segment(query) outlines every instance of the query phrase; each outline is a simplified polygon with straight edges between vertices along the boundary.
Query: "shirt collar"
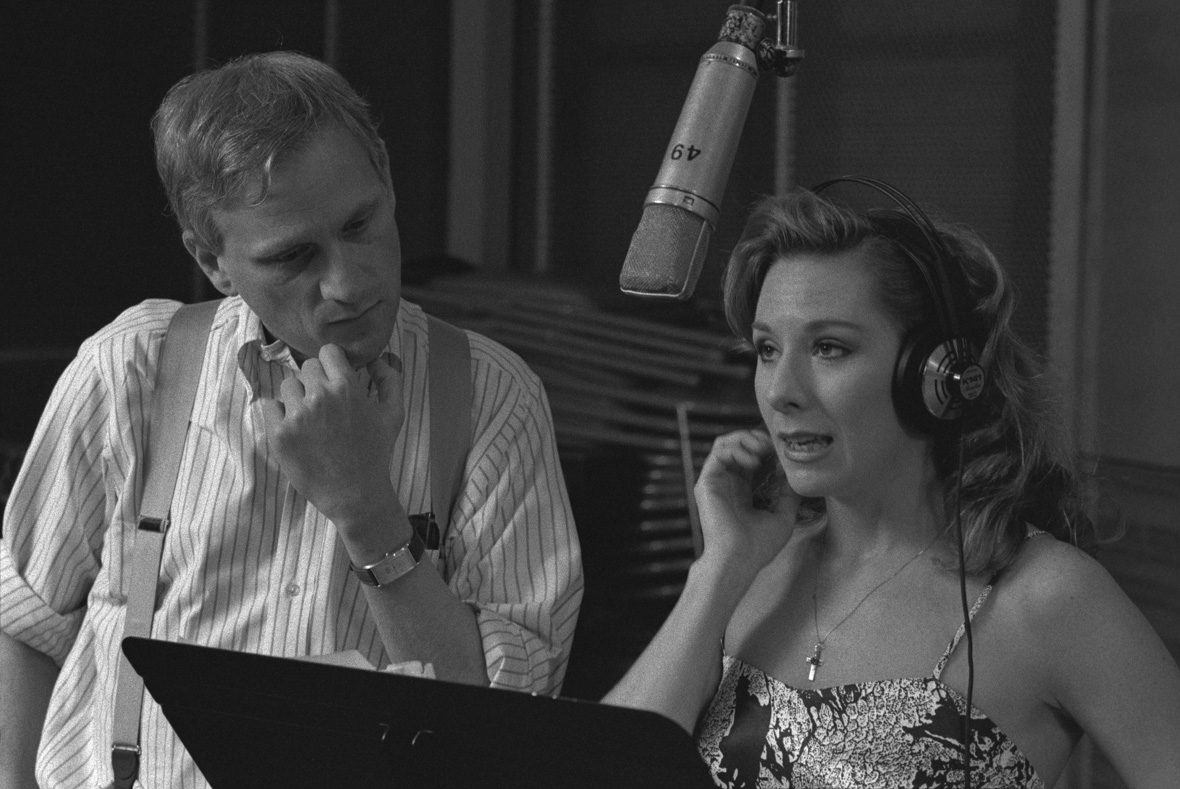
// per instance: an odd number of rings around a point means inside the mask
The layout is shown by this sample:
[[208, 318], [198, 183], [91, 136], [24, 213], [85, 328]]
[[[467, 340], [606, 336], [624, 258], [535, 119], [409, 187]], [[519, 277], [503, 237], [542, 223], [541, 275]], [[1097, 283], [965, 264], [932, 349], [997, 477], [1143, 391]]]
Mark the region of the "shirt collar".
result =
[[[260, 376], [262, 369], [274, 364], [294, 371], [299, 369], [288, 344], [280, 339], [268, 342], [264, 328], [259, 317], [241, 300], [240, 296], [230, 297], [238, 303], [229, 305], [229, 309], [234, 310], [238, 319], [233, 342], [237, 349], [238, 368], [250, 392], [250, 402], [254, 402], [262, 392]], [[405, 309], [404, 301], [399, 307], [398, 316], [389, 342], [384, 352], [386, 360], [395, 369], [401, 369], [401, 349], [404, 331], [402, 326]]]

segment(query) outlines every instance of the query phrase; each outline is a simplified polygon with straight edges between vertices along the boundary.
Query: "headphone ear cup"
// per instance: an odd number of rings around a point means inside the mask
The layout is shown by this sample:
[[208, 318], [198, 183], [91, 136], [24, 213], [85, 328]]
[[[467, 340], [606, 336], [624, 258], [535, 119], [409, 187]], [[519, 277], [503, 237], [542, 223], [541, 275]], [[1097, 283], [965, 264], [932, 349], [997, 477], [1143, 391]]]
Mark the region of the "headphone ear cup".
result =
[[926, 329], [919, 327], [910, 331], [903, 340], [895, 368], [892, 390], [893, 402], [899, 418], [903, 425], [923, 433], [932, 433], [937, 426], [935, 418], [925, 408], [922, 392], [922, 370], [930, 353], [939, 343]]
[[938, 434], [954, 424], [963, 414], [963, 401], [954, 393], [958, 390], [951, 381], [953, 371], [954, 349], [949, 341], [944, 340], [928, 328], [919, 327], [907, 335], [898, 357], [893, 380], [893, 400], [900, 419], [904, 424], [923, 433]]

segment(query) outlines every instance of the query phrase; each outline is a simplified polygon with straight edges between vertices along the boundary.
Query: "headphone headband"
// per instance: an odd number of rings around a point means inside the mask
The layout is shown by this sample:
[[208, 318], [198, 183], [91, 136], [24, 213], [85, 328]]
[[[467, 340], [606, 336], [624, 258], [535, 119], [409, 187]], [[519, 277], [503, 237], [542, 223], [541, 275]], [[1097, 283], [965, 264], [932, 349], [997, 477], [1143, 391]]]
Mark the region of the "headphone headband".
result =
[[[855, 183], [869, 187], [889, 197], [901, 210], [925, 240], [927, 247], [935, 256], [935, 265], [931, 265], [920, 251], [912, 249], [912, 245], [896, 231], [882, 233], [901, 246], [918, 268], [927, 285], [933, 299], [939, 323], [945, 337], [952, 340], [965, 339], [965, 335], [958, 320], [957, 303], [948, 275], [946, 262], [950, 256], [932, 222], [916, 203], [897, 188], [881, 180], [865, 176], [849, 175], [825, 181], [811, 188], [811, 192], [818, 193], [838, 183]], [[870, 217], [870, 221], [880, 227], [882, 219]]]

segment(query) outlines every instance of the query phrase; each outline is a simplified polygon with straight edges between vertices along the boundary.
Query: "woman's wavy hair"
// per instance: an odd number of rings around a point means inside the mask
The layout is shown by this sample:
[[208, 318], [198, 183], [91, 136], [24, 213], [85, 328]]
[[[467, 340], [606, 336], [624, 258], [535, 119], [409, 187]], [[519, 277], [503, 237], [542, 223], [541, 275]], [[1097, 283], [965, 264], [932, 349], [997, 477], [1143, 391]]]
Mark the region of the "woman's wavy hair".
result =
[[245, 55], [214, 69], [194, 73], [172, 86], [152, 120], [158, 172], [182, 231], [191, 231], [202, 246], [220, 254], [223, 239], [212, 215], [213, 210], [260, 204], [266, 197], [273, 168], [286, 155], [301, 148], [316, 130], [336, 124], [348, 131], [364, 149], [372, 166], [387, 186], [391, 184], [388, 153], [367, 104], [337, 71], [323, 62], [296, 52], [283, 51]]
[[[963, 464], [960, 482], [958, 430], [941, 432], [931, 437], [934, 466], [944, 492], [945, 512], [952, 514], [961, 505], [967, 571], [990, 574], [1012, 563], [1031, 525], [1089, 551], [1095, 546], [1095, 528], [1088, 513], [1094, 496], [1091, 478], [1080, 471], [1058, 401], [1036, 354], [1018, 338], [1013, 326], [1014, 292], [1000, 264], [979, 236], [966, 226], [931, 220], [938, 236], [962, 272], [951, 278], [961, 281], [959, 322], [988, 374], [987, 387], [963, 419]], [[882, 234], [882, 217], [896, 218], [896, 211], [859, 212], [805, 190], [798, 190], [783, 197], [768, 197], [756, 204], [731, 255], [723, 280], [724, 307], [731, 329], [748, 344], [760, 290], [769, 267], [786, 256], [810, 253], [828, 255], [857, 250], [874, 261], [878, 292], [887, 311], [895, 318], [902, 335], [936, 320], [935, 301], [917, 266], [890, 236]]]

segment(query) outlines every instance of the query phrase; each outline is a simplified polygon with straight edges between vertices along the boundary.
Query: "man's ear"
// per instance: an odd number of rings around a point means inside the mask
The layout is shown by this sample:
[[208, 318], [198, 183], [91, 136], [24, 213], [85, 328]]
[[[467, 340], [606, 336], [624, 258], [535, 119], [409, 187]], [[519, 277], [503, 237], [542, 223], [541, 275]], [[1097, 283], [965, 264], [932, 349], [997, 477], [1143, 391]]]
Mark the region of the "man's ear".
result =
[[218, 255], [201, 243], [192, 231], [185, 230], [182, 234], [182, 241], [186, 249], [217, 290], [227, 296], [237, 295], [237, 290], [228, 275], [220, 265]]

